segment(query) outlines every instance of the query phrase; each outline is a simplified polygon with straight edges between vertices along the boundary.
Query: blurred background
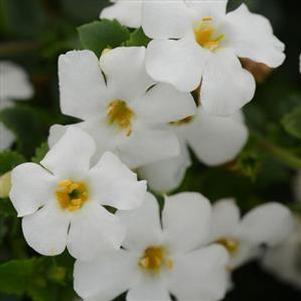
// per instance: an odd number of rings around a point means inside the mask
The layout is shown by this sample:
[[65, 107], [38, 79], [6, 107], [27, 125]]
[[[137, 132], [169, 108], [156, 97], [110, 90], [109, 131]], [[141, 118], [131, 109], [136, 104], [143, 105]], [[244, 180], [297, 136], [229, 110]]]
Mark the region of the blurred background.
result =
[[[200, 191], [214, 201], [223, 197], [235, 197], [243, 212], [256, 205], [268, 201], [278, 201], [301, 211], [293, 192], [293, 183], [296, 170], [289, 161], [290, 154], [301, 157], [301, 141], [286, 131], [285, 116], [301, 105], [301, 76], [299, 70], [299, 57], [301, 50], [300, 9], [298, 1], [269, 0], [251, 0], [247, 1], [229, 0], [229, 8], [234, 8], [243, 2], [247, 3], [250, 9], [268, 17], [272, 23], [276, 34], [287, 46], [287, 59], [284, 65], [273, 73], [259, 85], [255, 99], [245, 110], [247, 120], [251, 133], [250, 142], [237, 161], [227, 165], [210, 169], [195, 161], [179, 191], [189, 190]], [[109, 4], [106, 0], [0, 0], [0, 60], [11, 60], [23, 66], [28, 72], [35, 89], [35, 95], [29, 102], [17, 104], [15, 109], [7, 112], [2, 117], [2, 121], [15, 131], [17, 139], [13, 148], [24, 156], [21, 160], [30, 160], [37, 155], [37, 148], [43, 148], [48, 132], [49, 126], [54, 123], [70, 123], [70, 119], [61, 115], [59, 111], [59, 101], [57, 77], [57, 60], [59, 55], [71, 49], [81, 49], [76, 28], [83, 24], [97, 19], [102, 8]], [[274, 276], [262, 271], [257, 263], [251, 263], [234, 273], [235, 290], [227, 296], [227, 301], [268, 301], [301, 301], [301, 291], [277, 280]], [[25, 245], [17, 222], [2, 214], [0, 204], [0, 263], [6, 260], [27, 258], [35, 254]], [[19, 297], [0, 294], [0, 301], [29, 300]], [[0, 175], [9, 170], [12, 166], [7, 166], [5, 160], [0, 158]], [[61, 297], [40, 298], [35, 300], [63, 301], [69, 300], [71, 296]], [[300, 270], [301, 268], [301, 246], [300, 248]], [[43, 287], [47, 295], [48, 286]], [[264, 71], [259, 70], [259, 75]]]

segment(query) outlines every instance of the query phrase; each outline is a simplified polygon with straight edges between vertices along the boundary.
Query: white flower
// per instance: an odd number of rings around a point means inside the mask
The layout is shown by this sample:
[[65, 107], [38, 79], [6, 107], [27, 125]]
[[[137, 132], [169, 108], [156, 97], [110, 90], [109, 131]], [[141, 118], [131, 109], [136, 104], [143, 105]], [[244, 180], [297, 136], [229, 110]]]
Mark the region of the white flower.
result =
[[113, 299], [122, 293], [128, 290], [126, 301], [171, 301], [170, 292], [180, 301], [208, 300], [212, 301], [221, 300], [225, 294], [227, 279], [226, 266], [229, 258], [225, 249], [215, 244], [210, 246], [204, 245], [210, 231], [211, 206], [208, 200], [198, 193], [183, 193], [166, 198], [164, 209], [162, 213], [162, 226], [160, 221], [158, 204], [153, 196], [149, 193], [141, 208], [128, 213], [122, 212], [117, 213], [127, 228], [127, 235], [121, 250], [99, 254], [98, 258], [90, 262], [77, 261], [75, 265], [74, 278], [74, 286], [77, 293], [85, 300], [104, 301]]
[[268, 250], [265, 255], [262, 261], [262, 266], [268, 271], [274, 274], [280, 279], [301, 289], [301, 268], [300, 264], [301, 252], [301, 224], [300, 217], [296, 217], [295, 222], [295, 226], [294, 230], [281, 245], [275, 247]]
[[70, 128], [48, 153], [42, 161], [40, 165], [32, 163], [25, 163], [15, 168], [12, 173], [12, 189], [10, 195], [13, 204], [22, 220], [22, 228], [27, 243], [38, 252], [44, 255], [58, 255], [67, 247], [72, 256], [86, 260], [90, 259], [101, 250], [105, 250], [113, 248], [118, 249], [125, 236], [125, 231], [118, 218], [102, 206], [108, 206], [124, 210], [130, 210], [140, 206], [146, 192], [146, 185], [145, 181], [137, 182], [137, 177], [111, 153], [105, 153], [95, 166], [90, 167], [90, 160], [95, 150], [95, 143], [91, 137], [79, 129]]
[[[98, 154], [97, 159], [105, 151], [110, 150], [117, 154], [123, 162], [127, 164], [131, 169], [173, 156], [177, 156], [179, 152], [179, 143], [175, 134], [165, 124], [195, 114], [196, 107], [192, 96], [188, 93], [183, 93], [176, 90], [171, 86], [166, 84], [156, 84], [146, 73], [144, 64], [145, 52], [145, 47], [121, 47], [110, 51], [102, 55], [99, 61], [92, 51], [73, 51], [61, 56], [59, 60], [59, 70], [61, 101], [61, 109], [64, 114], [77, 117], [85, 121], [74, 126], [80, 127], [90, 134], [96, 141]], [[50, 146], [64, 131], [64, 127], [56, 126], [51, 129], [49, 141]]]
[[260, 248], [262, 245], [273, 246], [282, 243], [287, 236], [291, 232], [293, 225], [293, 220], [290, 211], [283, 205], [276, 203], [269, 203], [261, 205], [252, 210], [241, 219], [239, 209], [234, 200], [229, 199], [225, 199], [214, 204], [212, 217], [211, 242], [219, 243], [225, 247], [229, 252], [232, 257], [229, 268], [234, 269], [247, 262], [257, 257], [260, 253]]
[[142, 0], [111, 0], [110, 2], [114, 3], [114, 4], [102, 10], [100, 14], [100, 18], [108, 19], [112, 20], [116, 19], [122, 24], [128, 27], [135, 28], [139, 28], [141, 25], [141, 16], [142, 4]]
[[[27, 75], [23, 69], [11, 62], [7, 61], [0, 61], [0, 110], [13, 106], [12, 100], [21, 100], [30, 98], [33, 94], [33, 90]], [[0, 122], [0, 150], [4, 150], [10, 146], [14, 140], [14, 136], [12, 132], [8, 129]]]
[[200, 92], [202, 105], [207, 112], [217, 115], [230, 115], [242, 107], [252, 99], [255, 91], [255, 81], [252, 75], [242, 67], [238, 57], [248, 58], [256, 62], [263, 63], [270, 67], [274, 68], [282, 64], [285, 58], [284, 51], [284, 44], [277, 39], [273, 34], [272, 28], [268, 20], [262, 16], [250, 13], [248, 9], [244, 4], [234, 11], [226, 14], [226, 0], [213, 1], [209, 0], [186, 0], [160, 1], [152, 0], [143, 2], [142, 17], [142, 26], [146, 35], [153, 39], [148, 45], [146, 57], [146, 68], [151, 77], [158, 81], [172, 84], [182, 91], [191, 91], [201, 86]]
[[147, 180], [150, 188], [157, 192], [166, 193], [178, 187], [183, 180], [186, 170], [191, 164], [188, 146], [192, 149], [199, 160], [204, 163], [210, 166], [215, 166], [225, 163], [234, 159], [246, 143], [248, 136], [248, 130], [245, 124], [242, 112], [237, 113], [229, 117], [224, 117], [210, 116], [201, 108], [199, 108], [196, 116], [191, 117], [174, 124], [170, 126], [176, 131], [181, 143], [181, 152], [179, 156], [153, 163], [142, 167], [138, 170], [138, 174], [143, 178]]

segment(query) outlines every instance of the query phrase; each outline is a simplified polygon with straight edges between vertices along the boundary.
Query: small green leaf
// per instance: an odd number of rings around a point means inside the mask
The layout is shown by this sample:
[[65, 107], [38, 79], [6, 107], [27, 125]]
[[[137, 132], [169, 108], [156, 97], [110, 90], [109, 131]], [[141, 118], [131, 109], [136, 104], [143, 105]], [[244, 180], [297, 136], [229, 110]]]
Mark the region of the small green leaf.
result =
[[20, 154], [18, 152], [10, 151], [7, 151], [0, 153], [0, 175], [2, 175], [5, 173], [10, 171], [15, 167], [25, 162], [25, 158]]
[[299, 106], [289, 113], [285, 115], [283, 119], [282, 118], [282, 123], [286, 131], [291, 135], [296, 138], [297, 138], [301, 139], [301, 106]]
[[130, 47], [139, 46], [147, 46], [150, 40], [145, 34], [142, 28], [138, 28], [130, 34], [130, 37], [128, 41], [126, 42], [126, 46]]
[[46, 142], [43, 143], [36, 149], [35, 154], [32, 158], [32, 162], [36, 163], [40, 163], [47, 153], [49, 149], [48, 143]]
[[104, 49], [109, 48], [114, 48], [120, 46], [128, 40], [130, 36], [129, 30], [123, 26], [116, 20], [112, 21], [104, 19], [105, 20], [97, 21], [80, 26], [78, 29], [80, 40], [83, 46], [87, 49], [94, 51], [97, 56], [99, 57]]

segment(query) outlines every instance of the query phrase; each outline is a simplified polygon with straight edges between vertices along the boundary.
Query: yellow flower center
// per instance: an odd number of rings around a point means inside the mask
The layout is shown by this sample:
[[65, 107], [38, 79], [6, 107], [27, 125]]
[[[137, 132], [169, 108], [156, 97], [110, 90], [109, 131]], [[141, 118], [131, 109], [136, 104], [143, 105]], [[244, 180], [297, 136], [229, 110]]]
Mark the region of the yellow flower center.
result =
[[167, 253], [165, 248], [160, 246], [152, 246], [147, 248], [144, 252], [143, 256], [140, 258], [139, 262], [139, 266], [144, 270], [148, 272], [154, 273], [159, 272], [162, 268], [166, 268], [170, 270], [173, 268], [173, 261], [170, 259], [166, 257]]
[[56, 194], [57, 201], [58, 201], [62, 209], [72, 212], [79, 210], [84, 204], [87, 201], [88, 197], [88, 190], [86, 184], [82, 182], [75, 182], [69, 179], [59, 182], [59, 183], [57, 187]]
[[113, 101], [108, 105], [107, 114], [107, 119], [109, 124], [117, 126], [119, 129], [128, 131], [127, 132], [127, 136], [131, 135], [132, 129], [132, 121], [134, 117], [134, 112], [128, 107], [126, 102], [122, 100], [117, 99]]
[[211, 17], [205, 17], [195, 26], [194, 31], [196, 40], [199, 45], [211, 51], [214, 51], [220, 47], [220, 42], [224, 39], [224, 35], [218, 35], [213, 25], [212, 26], [213, 18]]
[[231, 238], [222, 238], [218, 240], [217, 239], [216, 243], [221, 245], [226, 248], [230, 255], [235, 255], [235, 253], [237, 253], [239, 249], [239, 241]]

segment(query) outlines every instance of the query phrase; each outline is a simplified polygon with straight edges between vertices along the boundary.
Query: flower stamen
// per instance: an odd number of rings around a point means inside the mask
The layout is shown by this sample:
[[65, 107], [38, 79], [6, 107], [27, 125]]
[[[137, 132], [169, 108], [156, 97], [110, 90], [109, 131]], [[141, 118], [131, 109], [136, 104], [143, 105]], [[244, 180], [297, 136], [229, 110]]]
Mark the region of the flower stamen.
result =
[[148, 272], [154, 273], [160, 272], [161, 268], [166, 268], [170, 271], [173, 267], [173, 262], [170, 258], [166, 258], [166, 249], [160, 246], [152, 246], [147, 248], [144, 252], [143, 256], [140, 258], [139, 263], [140, 268]]
[[239, 241], [231, 238], [222, 238], [218, 240], [217, 239], [216, 243], [221, 245], [226, 248], [230, 255], [235, 255], [235, 253], [237, 253], [239, 249]]
[[88, 190], [86, 184], [82, 182], [75, 182], [69, 179], [59, 182], [58, 184], [56, 192], [56, 197], [62, 209], [67, 210], [71, 212], [74, 212], [82, 208], [82, 207], [87, 200], [88, 198]]
[[221, 43], [224, 38], [224, 34], [218, 35], [216, 34], [216, 30], [213, 26], [212, 24], [213, 18], [211, 17], [204, 17], [197, 25], [194, 29], [195, 37], [198, 44], [203, 47], [211, 51], [214, 51], [219, 48]]
[[115, 125], [120, 128], [119, 129], [128, 131], [127, 132], [127, 136], [130, 136], [132, 132], [132, 121], [134, 116], [134, 112], [128, 107], [126, 102], [122, 100], [116, 99], [109, 104], [107, 111], [107, 119], [109, 124], [111, 125]]

